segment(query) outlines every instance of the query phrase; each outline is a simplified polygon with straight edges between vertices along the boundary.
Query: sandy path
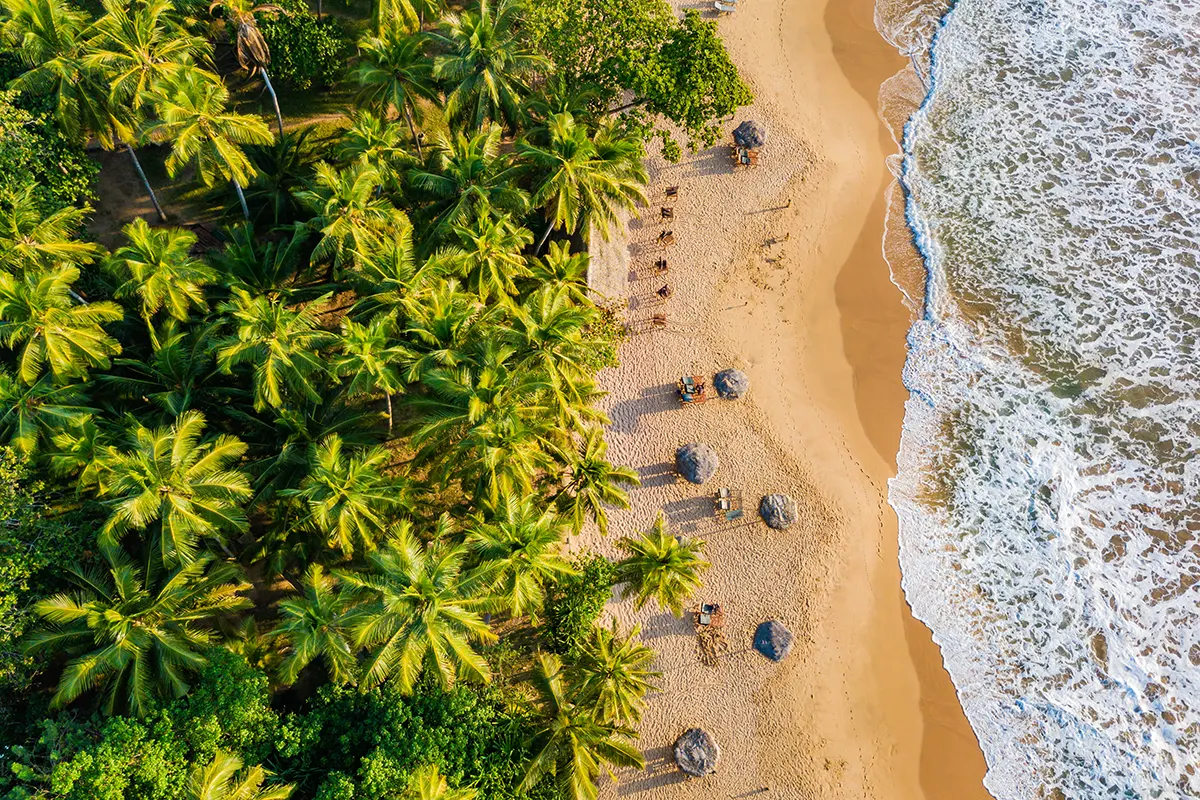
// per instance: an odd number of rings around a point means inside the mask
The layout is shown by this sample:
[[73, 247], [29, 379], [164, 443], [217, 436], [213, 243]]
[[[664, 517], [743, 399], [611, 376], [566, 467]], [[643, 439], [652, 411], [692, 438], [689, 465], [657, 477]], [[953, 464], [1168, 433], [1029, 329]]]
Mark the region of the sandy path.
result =
[[[629, 225], [628, 236], [596, 252], [592, 284], [606, 295], [628, 301], [628, 317], [636, 328], [665, 311], [670, 328], [635, 334], [622, 350], [622, 366], [603, 375], [613, 457], [640, 470], [644, 486], [632, 493], [633, 510], [613, 515], [614, 536], [633, 533], [665, 510], [676, 532], [705, 538], [713, 568], [706, 577], [705, 597], [725, 605], [731, 652], [715, 669], [700, 665], [690, 623], [649, 608], [637, 613], [625, 602], [610, 607], [625, 624], [639, 623], [664, 675], [640, 729], [649, 770], [623, 773], [605, 795], [637, 798], [793, 797], [958, 800], [982, 799], [983, 762], [926, 630], [908, 616], [899, 587], [894, 516], [885, 503], [885, 481], [893, 472], [905, 393], [899, 379], [907, 317], [881, 256], [885, 154], [895, 150], [874, 111], [879, 84], [904, 64], [875, 34], [868, 0], [749, 0], [739, 11], [721, 22], [722, 33], [758, 100], [737, 118], [766, 121], [771, 137], [757, 170], [733, 170], [727, 146], [705, 151], [674, 165], [652, 161], [651, 209]], [[747, 370], [754, 384], [748, 400], [679, 408], [672, 392], [681, 373], [710, 374], [730, 365]], [[684, 780], [671, 761], [671, 744], [693, 725], [711, 730], [724, 750], [719, 774], [703, 780]], [[676, 482], [670, 465], [675, 447], [691, 440], [715, 446], [723, 463], [709, 486]], [[774, 665], [749, 649], [754, 627], [768, 618], [783, 620], [798, 637], [791, 658]], [[754, 513], [759, 496], [779, 490], [799, 500], [803, 520], [785, 534], [767, 530]], [[739, 488], [746, 498], [747, 516], [736, 523], [718, 522], [711, 516], [711, 493], [718, 485]], [[672, 299], [660, 304], [649, 267], [660, 255], [669, 259]], [[660, 249], [655, 238], [669, 226], [679, 243]], [[676, 217], [668, 226], [659, 221], [658, 206], [673, 205]], [[669, 204], [662, 192], [666, 185], [680, 185], [680, 197]], [[604, 548], [612, 545], [591, 534], [587, 543]]]

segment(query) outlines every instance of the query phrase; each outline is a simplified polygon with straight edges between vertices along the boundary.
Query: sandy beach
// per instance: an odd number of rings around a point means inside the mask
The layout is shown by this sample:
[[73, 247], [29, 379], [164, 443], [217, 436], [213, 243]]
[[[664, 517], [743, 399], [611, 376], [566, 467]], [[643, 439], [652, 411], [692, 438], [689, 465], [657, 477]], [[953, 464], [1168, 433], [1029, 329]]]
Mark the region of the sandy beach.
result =
[[[730, 651], [715, 668], [701, 665], [690, 621], [621, 601], [609, 607], [624, 625], [640, 624], [643, 636], [658, 652], [659, 685], [639, 730], [649, 769], [621, 773], [602, 796], [652, 798], [767, 797], [983, 800], [984, 761], [926, 628], [910, 616], [900, 589], [895, 516], [886, 503], [886, 480], [893, 475], [906, 393], [900, 381], [909, 316], [881, 255], [888, 156], [898, 149], [875, 111], [880, 84], [907, 65], [874, 31], [871, 0], [743, 0], [737, 12], [720, 20], [721, 33], [757, 100], [727, 126], [748, 118], [767, 124], [770, 136], [757, 169], [734, 169], [727, 144], [701, 152], [675, 165], [651, 158], [650, 207], [607, 245], [596, 248], [591, 282], [595, 291], [623, 305], [635, 333], [621, 350], [622, 366], [603, 374], [612, 458], [638, 469], [644, 485], [631, 493], [632, 510], [614, 514], [609, 540], [587, 533], [588, 543], [610, 548], [615, 538], [648, 526], [661, 509], [677, 533], [706, 539], [709, 561], [703, 599], [723, 604]], [[726, 367], [741, 367], [753, 381], [748, 399], [679, 407], [673, 391], [680, 374], [711, 374]], [[724, 752], [716, 776], [689, 780], [673, 766], [674, 739], [691, 726], [710, 730]], [[677, 446], [695, 440], [715, 447], [722, 463], [711, 483], [699, 487], [676, 480], [671, 459]], [[756, 625], [772, 618], [782, 621], [796, 634], [796, 647], [783, 663], [771, 663], [749, 648]], [[759, 497], [783, 492], [798, 500], [802, 519], [786, 533], [769, 530], [757, 517]], [[712, 492], [723, 485], [743, 492], [747, 514], [732, 523], [712, 517]], [[655, 278], [651, 265], [667, 258], [669, 274]], [[677, 243], [664, 249], [656, 239], [667, 228]], [[659, 206], [673, 206], [674, 220], [661, 222]], [[655, 314], [666, 314], [667, 329], [651, 329]], [[654, 292], [666, 282], [674, 293], [664, 302]], [[664, 197], [668, 185], [680, 186], [677, 200]]]

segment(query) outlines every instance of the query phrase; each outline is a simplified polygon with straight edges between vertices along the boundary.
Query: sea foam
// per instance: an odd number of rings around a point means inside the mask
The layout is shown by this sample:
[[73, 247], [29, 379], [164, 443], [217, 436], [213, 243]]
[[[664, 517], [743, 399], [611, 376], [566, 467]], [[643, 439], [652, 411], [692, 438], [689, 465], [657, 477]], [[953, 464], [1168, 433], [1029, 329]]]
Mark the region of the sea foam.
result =
[[[902, 173], [909, 224], [928, 269], [923, 316], [910, 331], [905, 380], [910, 390], [898, 473], [889, 496], [900, 518], [904, 588], [916, 615], [931, 627], [988, 762], [987, 788], [1000, 800], [1200, 797], [1200, 399], [1200, 0], [961, 0], [932, 25], [927, 4], [890, 0], [879, 27], [911, 52], [931, 90], [905, 129]], [[909, 40], [936, 29], [927, 60]]]

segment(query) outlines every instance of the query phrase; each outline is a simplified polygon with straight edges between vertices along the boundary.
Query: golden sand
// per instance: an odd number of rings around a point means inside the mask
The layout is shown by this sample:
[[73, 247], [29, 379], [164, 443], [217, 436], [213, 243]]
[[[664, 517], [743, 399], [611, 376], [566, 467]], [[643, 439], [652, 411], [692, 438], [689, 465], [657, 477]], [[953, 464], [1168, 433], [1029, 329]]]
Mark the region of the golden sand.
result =
[[[895, 516], [886, 503], [886, 480], [893, 474], [906, 393], [900, 381], [908, 316], [881, 255], [888, 155], [898, 149], [875, 112], [880, 83], [907, 65], [873, 30], [871, 0], [740, 0], [738, 12], [720, 20], [721, 33], [757, 100], [735, 118], [763, 121], [771, 135], [756, 169], [734, 169], [727, 144], [706, 150], [673, 165], [651, 159], [651, 205], [608, 245], [596, 248], [591, 284], [623, 305], [637, 333], [621, 348], [622, 366], [603, 374], [612, 458], [639, 469], [644, 485], [631, 493], [632, 511], [614, 513], [608, 541], [591, 532], [582, 543], [606, 549], [615, 537], [647, 527], [661, 508], [675, 532], [706, 539], [710, 569], [702, 598], [723, 604], [730, 651], [715, 668], [701, 664], [690, 621], [621, 601], [609, 608], [625, 625], [639, 624], [663, 674], [639, 730], [649, 769], [622, 772], [602, 789], [604, 797], [670, 798], [796, 797], [889, 800], [983, 800], [984, 762], [927, 629], [911, 617], [900, 590]], [[681, 374], [707, 374], [732, 365], [744, 369], [753, 380], [749, 398], [680, 408], [673, 393]], [[724, 753], [716, 776], [687, 780], [673, 765], [671, 749], [676, 737], [693, 726], [713, 733]], [[699, 487], [675, 480], [671, 460], [678, 444], [703, 441], [717, 449], [722, 465], [711, 483]], [[780, 619], [797, 635], [792, 655], [772, 664], [749, 648], [757, 624]], [[797, 499], [803, 519], [787, 532], [771, 531], [757, 519], [757, 499], [774, 491]], [[713, 518], [711, 496], [722, 485], [742, 491], [747, 514], [733, 523]], [[668, 275], [656, 277], [651, 266], [661, 256], [669, 261]], [[663, 248], [656, 238], [669, 228], [677, 243]], [[668, 329], [652, 329], [655, 314], [666, 314]], [[665, 282], [674, 292], [665, 302], [655, 293]], [[660, 220], [660, 205], [674, 208], [674, 220]], [[668, 185], [681, 187], [677, 200], [664, 197]]]

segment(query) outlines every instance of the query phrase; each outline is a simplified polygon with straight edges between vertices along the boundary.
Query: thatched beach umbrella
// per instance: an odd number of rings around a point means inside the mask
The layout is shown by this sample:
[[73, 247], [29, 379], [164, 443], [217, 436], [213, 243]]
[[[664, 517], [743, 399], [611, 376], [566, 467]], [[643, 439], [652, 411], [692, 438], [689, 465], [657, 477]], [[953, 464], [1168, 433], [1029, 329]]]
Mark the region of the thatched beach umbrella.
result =
[[780, 661], [788, 655], [793, 644], [794, 639], [793, 635], [780, 621], [772, 620], [760, 624], [756, 630], [753, 645], [758, 652], [767, 658], [776, 662]]
[[691, 728], [678, 738], [674, 750], [675, 759], [680, 769], [687, 774], [694, 777], [704, 777], [715, 773], [720, 756], [720, 748], [710, 734], [702, 729]]
[[682, 446], [676, 451], [675, 458], [676, 472], [690, 482], [696, 484], [702, 484], [713, 476], [719, 467], [719, 459], [715, 450], [705, 443], [690, 443]]
[[750, 387], [750, 381], [748, 375], [740, 370], [731, 368], [719, 372], [714, 376], [713, 384], [718, 393], [722, 398], [732, 400], [741, 398], [747, 393]]
[[777, 530], [786, 530], [798, 520], [798, 506], [795, 500], [784, 494], [772, 494], [764, 497], [760, 500], [759, 511], [760, 515], [768, 526]]
[[754, 121], [748, 120], [741, 123], [733, 132], [734, 141], [739, 146], [752, 149], [762, 147], [767, 139], [767, 131], [764, 125]]

